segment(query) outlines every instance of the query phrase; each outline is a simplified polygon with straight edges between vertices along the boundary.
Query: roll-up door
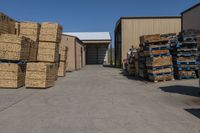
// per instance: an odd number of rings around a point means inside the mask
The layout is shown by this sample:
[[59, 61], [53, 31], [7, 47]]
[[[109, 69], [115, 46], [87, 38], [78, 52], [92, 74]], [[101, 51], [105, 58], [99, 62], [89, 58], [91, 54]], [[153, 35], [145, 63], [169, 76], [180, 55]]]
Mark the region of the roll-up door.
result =
[[103, 64], [107, 57], [107, 53], [108, 47], [107, 45], [88, 45], [87, 48], [87, 64]]

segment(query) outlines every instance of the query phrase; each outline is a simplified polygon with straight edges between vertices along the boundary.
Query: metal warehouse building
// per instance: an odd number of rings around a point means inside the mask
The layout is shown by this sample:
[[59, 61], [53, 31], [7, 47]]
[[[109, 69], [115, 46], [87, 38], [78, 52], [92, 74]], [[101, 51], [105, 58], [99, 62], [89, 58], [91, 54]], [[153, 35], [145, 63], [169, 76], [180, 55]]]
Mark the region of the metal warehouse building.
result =
[[117, 23], [116, 25], [115, 32], [115, 65], [119, 67], [120, 66], [121, 66], [123, 59], [126, 59], [127, 53], [129, 49], [133, 46], [136, 48], [139, 48], [139, 37], [143, 35], [154, 34], [160, 34], [173, 33], [177, 33], [181, 31], [181, 17], [178, 17], [174, 16], [172, 17], [121, 17]]
[[111, 43], [111, 37], [109, 33], [110, 32], [79, 32], [77, 33], [64, 33], [64, 34], [78, 37], [86, 46], [86, 63], [90, 65], [91, 64], [108, 64], [108, 52], [109, 46]]
[[68, 47], [67, 60], [67, 66], [66, 70], [69, 71], [79, 70], [80, 69], [86, 65], [85, 60], [86, 53], [85, 48], [85, 46], [82, 41], [78, 38], [74, 36], [66, 35], [62, 35], [62, 37], [61, 44], [62, 44]]
[[199, 30], [200, 30], [200, 3], [197, 4], [181, 13], [182, 17], [182, 30], [194, 29]]

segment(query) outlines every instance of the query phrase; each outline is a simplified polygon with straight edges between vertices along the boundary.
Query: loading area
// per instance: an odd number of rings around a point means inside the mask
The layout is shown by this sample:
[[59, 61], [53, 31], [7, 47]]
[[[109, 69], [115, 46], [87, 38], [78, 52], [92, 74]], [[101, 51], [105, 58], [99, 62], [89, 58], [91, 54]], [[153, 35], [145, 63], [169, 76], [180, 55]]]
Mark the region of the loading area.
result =
[[119, 69], [108, 68], [100, 66], [92, 65], [81, 70], [70, 73], [64, 78], [60, 78], [55, 86], [46, 90], [35, 90], [25, 89], [24, 87], [17, 90], [0, 90], [0, 128], [1, 133], [11, 133], [15, 132], [22, 133], [28, 133], [31, 131], [46, 133], [53, 133], [57, 132], [62, 133], [66, 132], [75, 133], [79, 133], [83, 132], [88, 133], [96, 133], [100, 132], [105, 133], [167, 133], [171, 132], [178, 133], [198, 133], [200, 129], [198, 111], [200, 101], [198, 95], [198, 80], [191, 80], [164, 82], [156, 84], [135, 79], [129, 79], [121, 74], [121, 70]]

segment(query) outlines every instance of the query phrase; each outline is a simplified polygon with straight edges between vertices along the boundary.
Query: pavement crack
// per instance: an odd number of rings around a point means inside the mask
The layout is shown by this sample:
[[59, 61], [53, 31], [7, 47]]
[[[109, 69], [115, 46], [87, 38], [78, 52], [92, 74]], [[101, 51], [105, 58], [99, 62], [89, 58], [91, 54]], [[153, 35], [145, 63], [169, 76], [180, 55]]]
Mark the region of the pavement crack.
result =
[[1, 113], [10, 108], [17, 104], [30, 97], [35, 94], [37, 93], [32, 93], [20, 99], [6, 107], [4, 107], [4, 108], [0, 110], [0, 114]]

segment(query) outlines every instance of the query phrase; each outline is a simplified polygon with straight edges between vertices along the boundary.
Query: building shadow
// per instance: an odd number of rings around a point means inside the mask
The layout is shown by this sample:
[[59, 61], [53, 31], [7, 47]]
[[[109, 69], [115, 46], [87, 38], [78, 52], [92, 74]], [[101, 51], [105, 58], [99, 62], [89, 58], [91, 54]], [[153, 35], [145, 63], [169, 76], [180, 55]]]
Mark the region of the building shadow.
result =
[[132, 75], [128, 74], [128, 72], [123, 70], [121, 70], [120, 73], [122, 75], [128, 79], [131, 80], [143, 81], [147, 82], [152, 83], [150, 82], [149, 81], [148, 79], [144, 79], [144, 78]]
[[191, 96], [200, 97], [200, 88], [199, 87], [185, 86], [177, 85], [172, 86], [160, 87], [161, 90], [165, 92], [171, 93], [175, 93], [185, 95]]
[[113, 65], [103, 65], [103, 67], [111, 68], [118, 69], [122, 69], [120, 68], [119, 68]]
[[200, 109], [186, 109], [184, 110], [191, 114], [195, 116], [200, 119]]

